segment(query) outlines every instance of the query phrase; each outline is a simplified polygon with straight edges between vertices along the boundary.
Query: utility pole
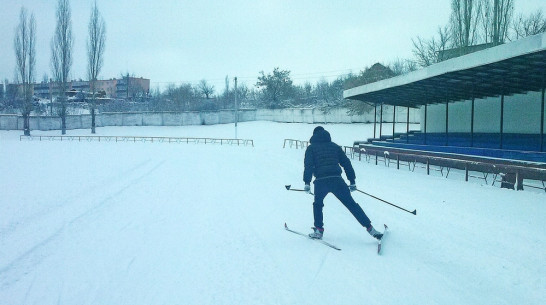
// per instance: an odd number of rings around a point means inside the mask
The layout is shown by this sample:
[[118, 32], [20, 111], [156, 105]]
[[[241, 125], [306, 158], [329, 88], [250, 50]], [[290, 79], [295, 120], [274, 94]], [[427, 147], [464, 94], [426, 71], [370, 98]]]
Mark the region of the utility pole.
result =
[[50, 116], [54, 116], [53, 113], [53, 97], [52, 99], [53, 93], [53, 85], [51, 77], [49, 80], [49, 84], [48, 89], [50, 101]]
[[235, 139], [237, 139], [237, 132], [238, 114], [238, 108], [237, 91], [237, 77], [235, 77], [234, 80], [234, 91], [235, 109]]
[[126, 87], [127, 91], [126, 96], [126, 100], [128, 100], [129, 96], [129, 73], [127, 73]]

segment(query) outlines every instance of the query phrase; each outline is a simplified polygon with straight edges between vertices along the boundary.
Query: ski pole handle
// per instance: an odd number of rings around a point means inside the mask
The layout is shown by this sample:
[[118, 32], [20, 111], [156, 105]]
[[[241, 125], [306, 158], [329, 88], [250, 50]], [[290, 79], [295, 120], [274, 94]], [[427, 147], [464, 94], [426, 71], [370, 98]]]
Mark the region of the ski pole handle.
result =
[[[297, 189], [291, 188], [291, 185], [285, 185], [285, 188], [290, 191], [296, 191], [305, 192], [307, 193], [305, 190], [301, 189]], [[312, 192], [307, 192], [309, 193], [307, 194], [314, 195]]]

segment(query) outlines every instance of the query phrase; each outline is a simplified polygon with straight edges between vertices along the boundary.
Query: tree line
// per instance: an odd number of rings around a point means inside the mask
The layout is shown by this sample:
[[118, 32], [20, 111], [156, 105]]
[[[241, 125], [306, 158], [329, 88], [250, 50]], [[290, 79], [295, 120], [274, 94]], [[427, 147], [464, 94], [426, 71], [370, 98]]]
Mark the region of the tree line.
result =
[[275, 109], [293, 107], [330, 107], [340, 105], [343, 101], [343, 84], [347, 76], [341, 76], [332, 81], [320, 80], [314, 84], [307, 82], [302, 85], [295, 84], [290, 76], [291, 71], [276, 67], [270, 72], [260, 72], [256, 82], [249, 86], [245, 84], [239, 84], [236, 89], [233, 85], [233, 79], [226, 75], [224, 87], [219, 89], [204, 80], [195, 85], [188, 83], [177, 85], [171, 84], [161, 91], [157, 88], [151, 90], [150, 95], [137, 99], [127, 100], [101, 105], [101, 111], [196, 111], [230, 109], [235, 109], [236, 105], [240, 108], [260, 108]]
[[[21, 84], [20, 92], [14, 92], [15, 100], [20, 102], [19, 106], [24, 122], [24, 135], [30, 135], [29, 115], [35, 108], [33, 93], [35, 78], [36, 44], [36, 21], [33, 13], [29, 14], [26, 8], [22, 7], [20, 11], [19, 22], [16, 28], [14, 40], [14, 49], [16, 57], [16, 83]], [[67, 100], [66, 93], [73, 61], [73, 47], [74, 43], [72, 29], [71, 10], [69, 0], [58, 0], [56, 8], [56, 24], [54, 34], [51, 41], [51, 72], [57, 88], [57, 113], [60, 117], [62, 134], [66, 133]], [[106, 26], [95, 1], [92, 7], [88, 26], [87, 51], [87, 64], [88, 79], [91, 84], [92, 97], [88, 103], [91, 109], [92, 119], [92, 132], [95, 132], [95, 83], [102, 67], [106, 36]]]
[[438, 26], [436, 33], [433, 37], [425, 38], [419, 36], [412, 39], [414, 59], [417, 66], [424, 67], [456, 56], [460, 56], [482, 48], [492, 47], [506, 42], [541, 33], [546, 32], [546, 17], [540, 9], [527, 15], [521, 14], [515, 16], [515, 0], [451, 0], [451, 12], [450, 17], [446, 24]]
[[[224, 88], [216, 88], [205, 80], [195, 84], [185, 83], [178, 85], [171, 84], [162, 90], [156, 88], [148, 92], [110, 103], [97, 103], [96, 80], [103, 66], [106, 35], [106, 25], [95, 2], [92, 7], [88, 25], [87, 50], [87, 79], [90, 84], [91, 97], [85, 102], [92, 118], [91, 132], [95, 134], [95, 117], [97, 108], [100, 112], [113, 111], [196, 111], [230, 109], [241, 108], [268, 108], [307, 107], [320, 108], [326, 112], [333, 107], [347, 106], [349, 113], [360, 113], [370, 110], [370, 106], [363, 103], [343, 100], [343, 90], [410, 72], [456, 56], [460, 56], [475, 51], [546, 31], [546, 16], [539, 10], [528, 15], [514, 15], [515, 0], [451, 0], [451, 14], [445, 25], [438, 26], [437, 33], [431, 38], [418, 37], [411, 39], [414, 58], [396, 59], [386, 64], [377, 64], [364, 68], [358, 74], [348, 73], [330, 81], [322, 79], [314, 83], [294, 84], [290, 71], [276, 67], [270, 72], [260, 71], [255, 83], [250, 85], [242, 84], [235, 88], [232, 84], [234, 80], [226, 75]], [[13, 93], [18, 97], [11, 101], [22, 114], [24, 121], [24, 135], [30, 135], [29, 119], [31, 112], [40, 112], [33, 101], [32, 88], [35, 81], [36, 25], [35, 16], [22, 6], [14, 39], [14, 47], [16, 58], [16, 82], [21, 84], [21, 91]], [[68, 82], [73, 58], [73, 43], [71, 13], [69, 0], [57, 0], [55, 30], [51, 42], [51, 72], [57, 85], [56, 110], [61, 120], [62, 134], [66, 134], [66, 118], [69, 106], [65, 87]], [[4, 100], [0, 105], [0, 110], [11, 102]]]

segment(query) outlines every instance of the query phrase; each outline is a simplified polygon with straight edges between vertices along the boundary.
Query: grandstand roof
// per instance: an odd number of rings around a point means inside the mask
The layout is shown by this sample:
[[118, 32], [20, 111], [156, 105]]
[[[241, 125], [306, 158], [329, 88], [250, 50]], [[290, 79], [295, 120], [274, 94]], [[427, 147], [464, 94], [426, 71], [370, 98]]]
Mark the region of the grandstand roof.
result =
[[426, 104], [432, 104], [481, 98], [516, 94], [531, 91], [539, 91], [544, 88], [546, 68], [546, 32], [512, 42], [438, 63], [425, 68], [402, 75], [349, 89], [344, 91], [344, 98], [362, 101], [377, 104], [382, 103], [390, 105], [415, 107]]

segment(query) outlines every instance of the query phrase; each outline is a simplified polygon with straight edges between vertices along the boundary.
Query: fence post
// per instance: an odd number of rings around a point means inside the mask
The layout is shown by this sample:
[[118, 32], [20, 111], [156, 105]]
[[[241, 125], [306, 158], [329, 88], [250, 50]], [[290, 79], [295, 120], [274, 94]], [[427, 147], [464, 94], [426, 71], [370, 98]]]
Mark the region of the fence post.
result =
[[427, 165], [426, 163], [427, 171], [427, 175], [431, 174], [430, 173], [430, 160], [431, 159], [427, 158]]

